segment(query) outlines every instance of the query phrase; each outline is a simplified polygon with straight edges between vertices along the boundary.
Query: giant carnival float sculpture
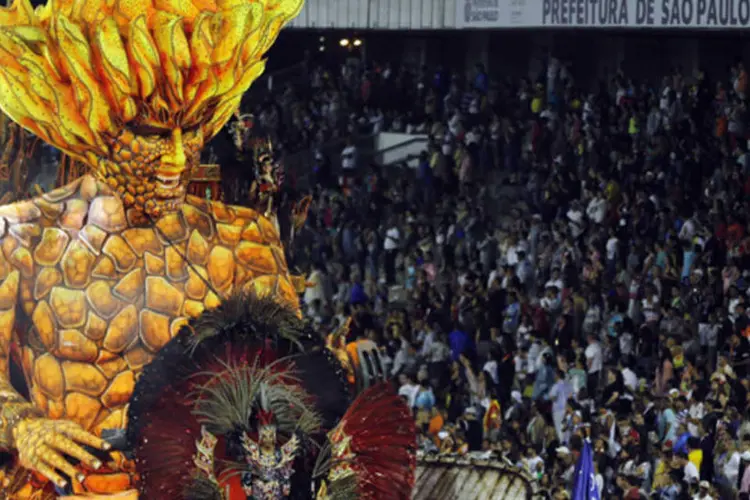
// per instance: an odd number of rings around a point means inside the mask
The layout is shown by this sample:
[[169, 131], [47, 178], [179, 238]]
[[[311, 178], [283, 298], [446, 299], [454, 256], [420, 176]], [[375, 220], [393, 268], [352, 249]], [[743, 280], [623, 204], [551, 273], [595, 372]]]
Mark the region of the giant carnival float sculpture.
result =
[[301, 9], [302, 0], [53, 0], [33, 10], [28, 0], [17, 0], [0, 11], [0, 107], [12, 120], [87, 168], [87, 175], [38, 197], [0, 206], [0, 450], [11, 454], [1, 479], [4, 499], [84, 498], [207, 499], [353, 498], [406, 498], [411, 494], [415, 465], [415, 431], [409, 411], [387, 385], [373, 385], [355, 398], [345, 369], [301, 321], [295, 279], [289, 274], [272, 214], [185, 195], [193, 171], [198, 167], [201, 148], [233, 115], [244, 92], [264, 70], [263, 57], [281, 30]]

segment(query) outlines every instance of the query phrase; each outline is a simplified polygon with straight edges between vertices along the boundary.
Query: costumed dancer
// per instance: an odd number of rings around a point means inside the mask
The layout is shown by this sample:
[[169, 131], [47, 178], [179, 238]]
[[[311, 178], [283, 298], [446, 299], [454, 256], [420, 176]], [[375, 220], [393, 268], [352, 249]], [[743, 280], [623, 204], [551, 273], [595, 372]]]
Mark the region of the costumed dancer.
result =
[[247, 172], [253, 160], [252, 155], [253, 150], [251, 142], [251, 136], [254, 126], [254, 118], [252, 114], [243, 114], [237, 109], [234, 115], [234, 121], [229, 125], [228, 130], [235, 147], [235, 156], [227, 162], [226, 175], [223, 175], [224, 185], [232, 203], [242, 204], [247, 197], [250, 185]]
[[416, 463], [416, 431], [410, 411], [389, 384], [379, 384], [364, 391], [351, 403], [347, 374], [337, 359], [295, 314], [272, 301], [245, 294], [228, 299], [220, 308], [206, 312], [183, 329], [144, 371], [137, 384], [129, 411], [128, 442], [141, 480], [140, 497], [197, 500], [270, 500], [293, 499], [346, 500], [385, 498], [397, 500], [410, 498]]
[[279, 192], [283, 181], [283, 173], [279, 163], [274, 160], [274, 153], [273, 146], [270, 140], [265, 141], [259, 141], [254, 145], [254, 151], [255, 177], [250, 189], [250, 197], [252, 206], [269, 218], [274, 212], [274, 199]]

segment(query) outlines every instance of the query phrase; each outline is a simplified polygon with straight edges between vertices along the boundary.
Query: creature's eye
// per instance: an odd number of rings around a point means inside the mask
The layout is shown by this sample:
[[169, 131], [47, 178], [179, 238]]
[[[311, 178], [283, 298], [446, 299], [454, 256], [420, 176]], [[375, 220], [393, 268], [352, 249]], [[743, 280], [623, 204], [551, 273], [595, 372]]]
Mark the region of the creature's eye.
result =
[[157, 136], [165, 138], [169, 137], [172, 131], [170, 129], [146, 124], [137, 124], [130, 127], [131, 132], [137, 136], [145, 137], [152, 136]]
[[202, 125], [195, 125], [193, 126], [183, 128], [183, 136], [186, 140], [190, 140], [202, 136]]

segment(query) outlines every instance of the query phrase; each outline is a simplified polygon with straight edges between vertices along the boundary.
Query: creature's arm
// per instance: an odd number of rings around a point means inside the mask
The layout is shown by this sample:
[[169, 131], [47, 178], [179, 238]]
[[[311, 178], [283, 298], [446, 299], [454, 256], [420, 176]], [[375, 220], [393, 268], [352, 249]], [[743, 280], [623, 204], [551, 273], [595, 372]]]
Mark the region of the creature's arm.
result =
[[[68, 483], [61, 474], [81, 481], [85, 478], [68, 460], [76, 459], [95, 469], [101, 466], [101, 462], [82, 447], [88, 446], [100, 449], [108, 449], [112, 447], [99, 438], [91, 434], [72, 421], [47, 419], [41, 411], [23, 398], [13, 387], [10, 380], [10, 353], [15, 324], [20, 283], [20, 271], [12, 267], [0, 250], [0, 450], [17, 452], [20, 464], [24, 467], [38, 472], [62, 488], [66, 487]], [[0, 226], [7, 226], [7, 220], [0, 216]]]
[[0, 250], [0, 449], [12, 452], [15, 448], [14, 443], [13, 430], [19, 422], [30, 417], [38, 417], [42, 414], [22, 397], [18, 393], [13, 387], [10, 381], [10, 352], [13, 334], [20, 278], [19, 270], [11, 270]]

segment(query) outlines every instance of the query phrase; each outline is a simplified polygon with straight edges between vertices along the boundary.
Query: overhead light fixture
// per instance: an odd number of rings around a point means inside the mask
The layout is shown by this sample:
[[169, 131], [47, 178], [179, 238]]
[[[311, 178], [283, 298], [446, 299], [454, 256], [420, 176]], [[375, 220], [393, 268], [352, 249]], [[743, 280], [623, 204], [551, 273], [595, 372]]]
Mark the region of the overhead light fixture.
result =
[[320, 36], [319, 40], [321, 43], [325, 42], [325, 38], [324, 36]]
[[353, 41], [353, 45], [356, 47], [357, 47], [361, 46], [363, 42], [362, 41], [361, 39], [356, 39]]
[[349, 45], [350, 41], [346, 38], [342, 38], [339, 42], [340, 46], [345, 47], [346, 47]]
[[319, 45], [319, 50], [320, 52], [324, 52], [325, 50], [325, 46], [321, 45], [320, 47]]

